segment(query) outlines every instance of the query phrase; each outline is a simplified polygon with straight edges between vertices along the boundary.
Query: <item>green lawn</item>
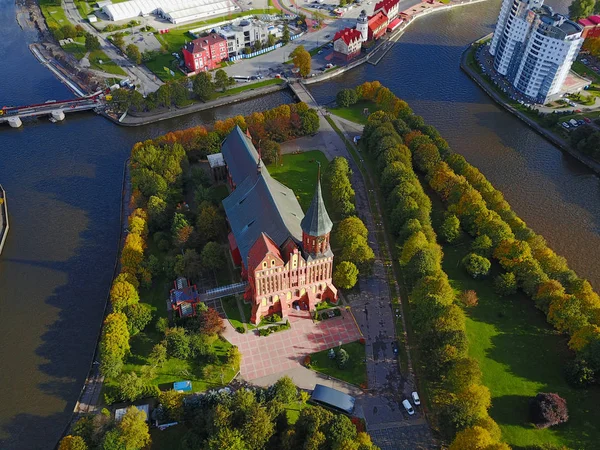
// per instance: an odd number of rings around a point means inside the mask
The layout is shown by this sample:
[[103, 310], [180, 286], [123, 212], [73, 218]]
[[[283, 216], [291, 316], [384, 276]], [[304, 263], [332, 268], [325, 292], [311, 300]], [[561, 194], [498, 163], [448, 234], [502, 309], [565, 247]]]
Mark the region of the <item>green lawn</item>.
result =
[[263, 87], [271, 85], [280, 84], [284, 83], [285, 81], [281, 79], [274, 78], [252, 83], [248, 83], [238, 84], [236, 87], [230, 88], [224, 92], [217, 92], [216, 95], [217, 99], [219, 97], [232, 95], [240, 93], [244, 91]]
[[[151, 60], [144, 63], [148, 69], [152, 72], [159, 78], [163, 81], [167, 81], [171, 80], [186, 77], [183, 73], [177, 69], [177, 65], [173, 63], [178, 60], [169, 53], [160, 54]], [[174, 71], [174, 77], [165, 68], [169, 69]]]
[[289, 425], [290, 424], [295, 424], [300, 416], [300, 413], [303, 409], [312, 407], [309, 404], [298, 401], [293, 403], [287, 404], [285, 407], [286, 412]]
[[[501, 427], [504, 441], [515, 448], [533, 446], [553, 445], [581, 449], [597, 448], [597, 444], [600, 440], [600, 430], [598, 419], [600, 415], [600, 389], [578, 390], [571, 388], [564, 379], [563, 368], [566, 360], [570, 357], [566, 344], [566, 338], [556, 333], [547, 323], [543, 313], [535, 308], [531, 299], [521, 293], [504, 298], [495, 295], [492, 279], [500, 270], [497, 265], [493, 266], [492, 276], [484, 280], [472, 280], [460, 266], [460, 261], [469, 251], [471, 237], [463, 236], [459, 243], [444, 246], [443, 268], [457, 292], [469, 289], [475, 290], [479, 298], [478, 306], [467, 309], [467, 333], [469, 340], [469, 354], [479, 361], [483, 374], [483, 383], [490, 389], [492, 396], [491, 416]], [[567, 400], [570, 418], [568, 424], [539, 431], [528, 422], [528, 401], [539, 392], [556, 392]], [[442, 205], [433, 194], [434, 223], [438, 223]]]
[[86, 19], [88, 15], [90, 15], [93, 11], [93, 9], [90, 5], [86, 0], [75, 0], [75, 4], [82, 18]]
[[44, 0], [40, 0], [40, 7], [43, 14], [46, 20], [48, 27], [53, 28], [59, 28], [69, 23], [64, 11], [60, 4], [56, 5], [52, 1]]
[[572, 66], [572, 70], [578, 74], [585, 77], [590, 79], [596, 84], [600, 84], [600, 76], [586, 65], [579, 61], [575, 61]]
[[[150, 431], [151, 441], [150, 450], [156, 450], [177, 449], [181, 448], [183, 438], [189, 429], [184, 424], [180, 424], [161, 431], [157, 428], [151, 428]], [[115, 0], [113, 0], [114, 4]]]
[[[357, 342], [346, 344], [341, 347], [348, 352], [350, 357], [346, 368], [342, 369], [339, 368], [335, 359], [330, 359], [328, 355], [329, 350], [325, 350], [310, 355], [311, 357], [311, 368], [316, 371], [336, 378], [358, 386], [367, 384], [367, 378], [365, 358], [366, 359], [365, 346]], [[333, 348], [337, 353], [338, 346]]]
[[317, 162], [321, 162], [321, 173], [323, 174], [326, 170], [328, 163], [327, 159], [321, 151], [313, 150], [297, 154], [287, 154], [283, 155], [278, 165], [272, 164], [268, 167], [269, 173], [277, 180], [294, 190], [300, 204], [303, 210], [307, 210], [313, 197], [317, 178], [317, 173], [318, 167]]
[[235, 329], [240, 326], [244, 327], [244, 322], [250, 330], [256, 327], [250, 323], [251, 313], [251, 305], [245, 302], [241, 298], [240, 300], [246, 321], [245, 323], [239, 311], [238, 304], [238, 299], [234, 296], [230, 296], [222, 299], [222, 304], [228, 319], [231, 324]]
[[111, 74], [118, 75], [127, 76], [126, 72], [119, 66], [115, 63], [101, 50], [97, 50], [90, 53], [89, 58], [90, 64], [92, 68], [106, 72]]
[[329, 112], [345, 119], [361, 124], [367, 124], [368, 115], [363, 114], [364, 108], [368, 108], [370, 114], [380, 109], [374, 102], [363, 100], [361, 100], [354, 105], [350, 107], [344, 108], [328, 108]]
[[71, 43], [63, 46], [62, 49], [69, 53], [73, 54], [73, 56], [79, 60], [80, 60], [84, 57], [87, 52], [85, 46], [77, 43]]

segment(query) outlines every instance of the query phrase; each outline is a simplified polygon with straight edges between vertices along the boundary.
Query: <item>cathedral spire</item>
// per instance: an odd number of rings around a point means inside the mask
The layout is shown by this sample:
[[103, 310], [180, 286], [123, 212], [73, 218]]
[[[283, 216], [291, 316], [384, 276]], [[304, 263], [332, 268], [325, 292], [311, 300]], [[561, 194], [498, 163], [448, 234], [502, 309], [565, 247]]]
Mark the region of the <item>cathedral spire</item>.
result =
[[319, 165], [316, 189], [310, 205], [304, 217], [301, 222], [302, 231], [307, 235], [316, 237], [326, 235], [331, 231], [333, 224], [326, 210], [322, 196], [320, 180], [320, 162]]

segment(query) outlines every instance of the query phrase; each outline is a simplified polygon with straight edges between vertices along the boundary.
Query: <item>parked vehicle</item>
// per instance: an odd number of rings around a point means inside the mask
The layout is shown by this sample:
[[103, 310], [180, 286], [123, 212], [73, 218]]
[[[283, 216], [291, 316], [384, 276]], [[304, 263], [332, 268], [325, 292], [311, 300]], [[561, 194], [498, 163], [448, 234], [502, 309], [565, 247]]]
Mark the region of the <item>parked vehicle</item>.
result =
[[569, 121], [569, 125], [575, 128], [575, 127], [579, 126], [578, 122], [574, 119], [570, 119]]
[[418, 406], [419, 405], [421, 404], [420, 399], [417, 392], [415, 391], [411, 394], [414, 404]]
[[568, 123], [564, 122], [561, 125], [563, 128], [568, 129], [570, 128], [570, 125]]
[[587, 124], [591, 123], [591, 119], [587, 118], [589, 117], [584, 117], [583, 119], [585, 123], [589, 123]]
[[414, 415], [415, 412], [411, 404], [408, 399], [407, 401], [406, 399], [402, 401], [402, 404], [409, 415]]

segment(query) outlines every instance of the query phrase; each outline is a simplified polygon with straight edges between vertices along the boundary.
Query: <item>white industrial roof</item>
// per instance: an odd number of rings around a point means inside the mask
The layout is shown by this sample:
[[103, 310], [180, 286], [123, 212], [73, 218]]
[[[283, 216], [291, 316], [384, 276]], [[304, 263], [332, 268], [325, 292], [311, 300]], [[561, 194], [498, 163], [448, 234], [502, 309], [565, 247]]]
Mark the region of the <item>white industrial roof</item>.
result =
[[151, 14], [159, 10], [170, 17], [175, 19], [189, 16], [206, 15], [214, 15], [232, 10], [237, 8], [231, 0], [131, 0], [125, 2], [103, 6], [103, 11], [108, 15], [110, 19], [115, 21], [134, 18], [141, 15]]

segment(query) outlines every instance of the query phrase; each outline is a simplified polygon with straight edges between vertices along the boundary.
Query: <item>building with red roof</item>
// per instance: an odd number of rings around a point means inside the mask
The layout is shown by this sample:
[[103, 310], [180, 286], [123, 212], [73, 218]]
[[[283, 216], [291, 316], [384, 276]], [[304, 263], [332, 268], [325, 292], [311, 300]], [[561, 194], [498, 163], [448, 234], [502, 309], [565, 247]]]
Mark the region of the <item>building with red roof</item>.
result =
[[332, 282], [333, 254], [330, 245], [330, 233], [333, 225], [324, 206], [319, 178], [311, 204], [304, 215], [293, 191], [271, 177], [253, 144], [251, 138], [236, 126], [223, 142], [222, 152], [229, 174], [229, 182], [233, 190], [223, 203], [230, 229], [229, 242], [234, 260], [241, 262], [243, 278], [247, 279], [248, 284], [244, 297], [252, 306], [251, 321], [256, 324], [266, 315], [278, 314], [285, 318], [292, 309], [314, 310], [317, 304], [326, 300], [337, 302], [337, 290]]
[[353, 28], [346, 28], [339, 31], [334, 35], [333, 44], [334, 42], [334, 57], [345, 60], [349, 60], [360, 54], [362, 46], [362, 36], [361, 32]]
[[374, 13], [381, 11], [387, 16], [389, 21], [393, 20], [398, 16], [399, 12], [399, 0], [383, 0], [375, 4]]
[[228, 53], [227, 40], [214, 32], [205, 37], [199, 38], [185, 44], [182, 50], [185, 64], [189, 72], [188, 75], [193, 75], [203, 71], [214, 70], [224, 60], [228, 59]]
[[178, 277], [174, 283], [174, 289], [170, 290], [168, 309], [177, 313], [179, 317], [196, 316], [196, 310], [195, 306], [200, 302], [200, 296], [198, 291], [196, 285], [191, 285], [189, 281], [184, 277]]
[[379, 11], [369, 18], [368, 22], [368, 26], [369, 40], [376, 40], [380, 38], [386, 31], [388, 23], [388, 18], [383, 11]]
[[578, 23], [584, 27], [582, 34], [582, 38], [596, 38], [600, 37], [600, 15], [592, 15], [587, 18], [579, 19]]

